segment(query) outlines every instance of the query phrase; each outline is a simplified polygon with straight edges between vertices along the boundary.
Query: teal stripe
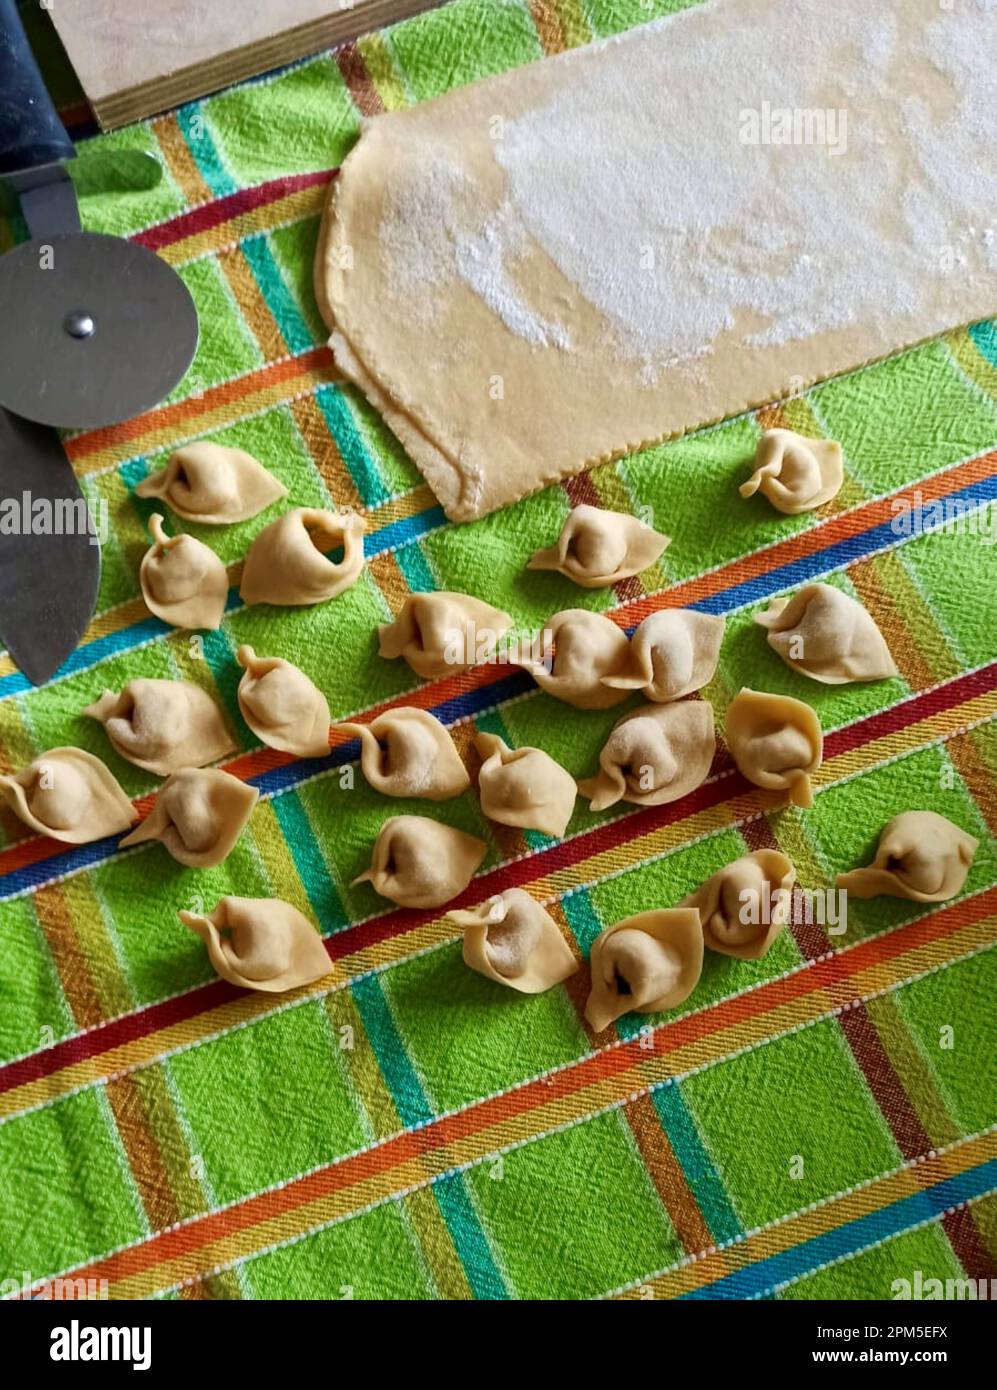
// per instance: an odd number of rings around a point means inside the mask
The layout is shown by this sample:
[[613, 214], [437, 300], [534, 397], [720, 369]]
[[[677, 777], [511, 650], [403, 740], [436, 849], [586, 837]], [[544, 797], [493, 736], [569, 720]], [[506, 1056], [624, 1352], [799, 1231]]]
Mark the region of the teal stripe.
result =
[[371, 507], [378, 506], [389, 499], [390, 494], [358, 428], [345, 395], [336, 387], [328, 385], [319, 388], [314, 397], [365, 506]]
[[976, 348], [988, 363], [997, 367], [997, 320], [988, 320], [970, 326], [968, 332]]
[[489, 1247], [470, 1200], [463, 1174], [456, 1174], [442, 1179], [433, 1186], [442, 1213], [460, 1256], [470, 1286], [476, 1299], [506, 1300], [509, 1296], [501, 1275], [495, 1264]]
[[338, 931], [349, 925], [349, 919], [306, 811], [296, 791], [288, 791], [272, 799], [270, 803], [323, 934], [327, 934]]
[[397, 564], [411, 592], [415, 593], [434, 592], [438, 586], [418, 541], [413, 541], [394, 552]]
[[200, 103], [192, 102], [178, 107], [176, 113], [179, 128], [202, 177], [216, 196], [222, 196], [238, 191], [238, 186], [226, 170], [210, 131], [206, 115]]
[[652, 1093], [652, 1101], [663, 1129], [681, 1166], [694, 1198], [715, 1242], [730, 1241], [744, 1234], [724, 1186], [703, 1144], [694, 1120], [686, 1105], [679, 1084], [666, 1084]]
[[291, 353], [297, 354], [315, 347], [315, 341], [271, 252], [267, 236], [262, 233], [242, 241], [242, 250], [269, 309], [272, 314]]
[[[592, 903], [588, 890], [584, 887], [564, 895], [561, 905], [564, 915], [583, 954], [588, 957], [593, 942], [604, 928]], [[638, 1032], [636, 1026], [633, 1031]]]

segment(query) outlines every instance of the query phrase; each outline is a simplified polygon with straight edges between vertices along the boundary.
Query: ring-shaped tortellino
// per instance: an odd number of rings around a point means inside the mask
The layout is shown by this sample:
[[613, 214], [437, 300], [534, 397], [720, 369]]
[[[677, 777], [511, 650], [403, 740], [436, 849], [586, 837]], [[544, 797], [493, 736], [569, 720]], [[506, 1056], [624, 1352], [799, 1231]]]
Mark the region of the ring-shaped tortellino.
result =
[[473, 596], [447, 591], [410, 594], [392, 623], [379, 625], [379, 655], [387, 659], [403, 658], [417, 675], [424, 679], [434, 679], [455, 674], [492, 659], [499, 639], [513, 625], [510, 615]]
[[374, 845], [370, 867], [356, 878], [353, 883], [370, 882], [376, 892], [401, 906], [416, 908], [441, 907], [468, 887], [487, 850], [484, 842], [464, 832], [426, 817], [404, 815], [388, 819], [382, 826]]
[[785, 514], [794, 515], [815, 509], [834, 497], [841, 488], [844, 478], [842, 448], [837, 442], [804, 437], [788, 429], [775, 428], [764, 431], [756, 448], [754, 473], [739, 488], [741, 496], [749, 497], [759, 490], [776, 509]]
[[725, 618], [686, 609], [667, 609], [649, 616], [637, 627], [630, 641], [627, 665], [621, 673], [602, 677], [607, 686], [626, 691], [641, 689], [646, 699], [655, 702], [670, 702], [698, 691], [712, 679], [717, 665], [725, 627]]
[[[248, 604], [267, 603], [279, 606], [305, 606], [324, 602], [340, 594], [356, 582], [364, 566], [363, 536], [366, 528], [365, 518], [356, 513], [336, 513], [316, 508], [298, 508], [285, 513], [267, 526], [253, 540], [244, 562], [240, 591], [243, 601]], [[342, 549], [342, 558], [330, 559], [329, 553]]]
[[235, 745], [219, 708], [211, 697], [199, 687], [187, 682], [158, 679], [137, 678], [127, 683], [119, 693], [109, 691], [82, 712], [102, 723], [112, 745], [121, 756], [146, 771], [164, 776], [188, 767], [200, 767], [216, 761], [235, 750]]
[[654, 530], [638, 517], [582, 504], [570, 510], [555, 546], [535, 552], [526, 567], [531, 570], [556, 571], [583, 587], [590, 588], [606, 587], [637, 574], [655, 562], [670, 542], [669, 537]]
[[742, 775], [754, 784], [765, 789], [787, 791], [791, 802], [805, 808], [814, 804], [810, 777], [821, 765], [823, 747], [822, 732], [818, 716], [810, 706], [791, 697], [743, 688], [728, 706], [725, 722], [726, 739], [731, 754]]
[[237, 693], [240, 710], [248, 726], [265, 745], [304, 758], [323, 758], [329, 753], [330, 710], [326, 698], [305, 673], [296, 666], [279, 657], [259, 657], [251, 646], [243, 644], [237, 651], [237, 661], [244, 670]]
[[979, 843], [977, 839], [940, 814], [925, 810], [903, 812], [888, 822], [881, 833], [876, 854], [870, 866], [838, 875], [837, 886], [858, 899], [884, 895], [924, 902], [945, 902], [962, 890]]
[[470, 778], [448, 730], [428, 711], [414, 707], [399, 707], [385, 712], [368, 723], [345, 721], [334, 726], [337, 731], [359, 738], [361, 746], [361, 767], [368, 784], [385, 795], [400, 798], [420, 798], [438, 802], [458, 796], [470, 787]]
[[558, 612], [545, 624], [544, 636], [555, 647], [550, 662], [534, 659], [519, 661], [544, 691], [579, 709], [606, 709], [627, 699], [628, 691], [609, 687], [602, 678], [625, 671], [629, 646], [626, 634], [611, 620], [600, 614], [581, 609], [571, 609]]
[[463, 959], [471, 969], [491, 980], [525, 994], [540, 994], [574, 974], [580, 966], [551, 916], [522, 889], [510, 888], [469, 910], [454, 910], [447, 916], [463, 929]]
[[165, 468], [143, 479], [136, 488], [136, 495], [143, 499], [157, 498], [167, 503], [173, 512], [186, 520], [212, 525], [226, 525], [248, 520], [287, 494], [287, 489], [252, 456], [243, 450], [202, 440], [182, 447], [171, 455]]
[[181, 922], [205, 941], [211, 964], [221, 978], [238, 987], [270, 993], [284, 992], [317, 981], [330, 973], [332, 967], [321, 938], [306, 917], [291, 905], [277, 899], [252, 899], [230, 896], [221, 899], [209, 915], [185, 910], [179, 913]]
[[543, 750], [533, 747], [510, 749], [498, 735], [483, 731], [476, 736], [475, 745], [483, 760], [479, 774], [478, 785], [482, 808], [486, 816], [500, 824], [539, 831], [558, 838], [563, 835], [574, 808], [577, 792], [575, 779]]
[[768, 608], [753, 615], [753, 621], [768, 630], [767, 642], [789, 667], [814, 680], [827, 684], [840, 684], [852, 681], [874, 681], [897, 675], [897, 668], [882, 633], [871, 616], [861, 604], [838, 588], [822, 583], [808, 584], [791, 597], [781, 597], [771, 601]]
[[0, 775], [0, 795], [27, 826], [38, 833], [72, 845], [89, 843], [126, 830], [139, 817], [132, 802], [103, 763], [88, 752], [75, 747], [57, 747], [47, 752], [17, 773]]
[[690, 995], [699, 980], [703, 967], [704, 944], [698, 911], [689, 907], [648, 911], [626, 919], [605, 930], [596, 938], [591, 951], [591, 989], [584, 1015], [596, 1034], [627, 1012], [654, 1013], [678, 1006]]
[[163, 517], [157, 513], [150, 516], [149, 527], [155, 541], [143, 558], [140, 569], [140, 583], [145, 604], [156, 617], [177, 628], [217, 630], [224, 614], [229, 588], [227, 572], [221, 560], [210, 548], [194, 537], [184, 534], [168, 537], [163, 528]]
[[603, 810], [622, 800], [639, 805], [658, 805], [674, 801], [698, 787], [708, 775], [716, 749], [713, 710], [706, 700], [687, 700], [672, 704], [642, 706], [621, 718], [613, 728], [601, 752], [599, 772], [594, 777], [578, 781], [578, 793], [589, 798], [591, 811]]
[[776, 850], [765, 848], [742, 856], [715, 872], [693, 893], [682, 900], [678, 906], [696, 908], [700, 914], [705, 946], [714, 952], [746, 960], [754, 960], [763, 957], [791, 917], [792, 894], [796, 879], [795, 869], [788, 857]]
[[154, 840], [160, 841], [176, 861], [189, 867], [208, 868], [221, 864], [234, 847], [259, 798], [259, 791], [221, 770], [188, 768], [172, 775], [160, 789], [151, 812], [121, 843], [121, 849]]

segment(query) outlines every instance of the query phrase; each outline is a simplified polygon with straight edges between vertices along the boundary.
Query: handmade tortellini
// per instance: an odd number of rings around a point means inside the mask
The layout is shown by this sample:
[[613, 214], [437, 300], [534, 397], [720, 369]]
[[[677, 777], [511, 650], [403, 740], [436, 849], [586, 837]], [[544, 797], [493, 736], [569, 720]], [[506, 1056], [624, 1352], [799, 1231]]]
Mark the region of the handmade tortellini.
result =
[[725, 618], [686, 609], [667, 609], [649, 616], [637, 627], [630, 641], [627, 665], [621, 673], [603, 677], [604, 685], [626, 691], [640, 688], [647, 699], [656, 702], [669, 702], [700, 690], [712, 677], [716, 668], [725, 627]]
[[512, 619], [508, 614], [472, 596], [446, 591], [413, 594], [407, 599], [393, 623], [379, 625], [379, 654], [386, 659], [403, 658], [422, 679], [432, 679], [459, 672], [491, 659], [499, 638], [511, 627]]
[[857, 898], [867, 898], [884, 895], [924, 902], [943, 902], [961, 891], [979, 843], [977, 839], [938, 813], [920, 810], [902, 813], [887, 823], [880, 836], [877, 852], [871, 866], [840, 874], [836, 881], [838, 888]]
[[883, 635], [870, 615], [860, 603], [836, 587], [815, 582], [804, 587], [793, 596], [773, 599], [766, 610], [754, 614], [754, 621], [768, 630], [768, 643], [789, 667], [813, 679], [828, 684], [877, 680], [897, 675], [897, 669]]
[[305, 758], [325, 757], [329, 750], [330, 713], [327, 700], [306, 674], [293, 664], [277, 657], [258, 657], [251, 646], [241, 645], [237, 652], [237, 662], [245, 670], [237, 691], [240, 710], [248, 726], [267, 746]]
[[[360, 575], [364, 562], [363, 536], [366, 528], [365, 518], [356, 513], [336, 513], [316, 508], [298, 508], [285, 513], [261, 531], [253, 540], [244, 562], [240, 593], [246, 604], [265, 603], [281, 606], [311, 605], [329, 600], [350, 587]], [[342, 548], [342, 560], [329, 560], [327, 552]]]
[[368, 880], [379, 894], [402, 906], [416, 908], [437, 907], [451, 900], [466, 888], [485, 855], [487, 847], [483, 841], [454, 828], [425, 817], [405, 815], [391, 818], [383, 824], [375, 842], [370, 868], [353, 880], [354, 885]]
[[450, 799], [463, 793], [470, 785], [470, 778], [451, 737], [444, 726], [430, 712], [414, 707], [402, 707], [387, 711], [367, 724], [351, 722], [337, 723], [336, 729], [359, 738], [361, 743], [361, 767], [369, 784], [385, 795], [402, 798], [422, 798], [434, 801]]
[[692, 894], [683, 899], [679, 906], [696, 908], [700, 914], [705, 946], [717, 953], [753, 961], [764, 956], [791, 916], [792, 893], [796, 878], [795, 869], [788, 857], [776, 850], [766, 848], [742, 856], [717, 871]]
[[557, 571], [585, 588], [606, 587], [642, 571], [655, 562], [670, 542], [670, 538], [656, 531], [637, 517], [582, 504], [573, 508], [566, 519], [557, 542], [553, 547], [536, 551], [526, 567], [531, 570]]
[[172, 453], [165, 468], [143, 480], [135, 489], [140, 498], [161, 498], [179, 517], [204, 524], [230, 524], [250, 519], [288, 493], [287, 489], [254, 458], [243, 450], [200, 440]]
[[704, 946], [699, 914], [695, 909], [677, 908], [644, 912], [613, 925], [596, 938], [591, 951], [591, 989], [584, 1016], [597, 1034], [627, 1012], [653, 1013], [672, 1008], [683, 1002], [697, 985], [702, 971]]
[[486, 816], [500, 824], [534, 830], [557, 837], [563, 834], [574, 808], [577, 791], [575, 782], [571, 775], [542, 750], [534, 747], [509, 748], [499, 736], [484, 731], [476, 736], [475, 745], [483, 760], [479, 775], [479, 791], [482, 808]]
[[138, 817], [133, 804], [109, 770], [96, 757], [76, 747], [58, 747], [50, 750], [17, 773], [0, 775], [0, 794], [24, 823], [36, 832], [70, 844], [89, 843], [126, 830]]
[[542, 660], [521, 661], [542, 689], [578, 709], [607, 709], [627, 698], [627, 691], [608, 686], [602, 678], [624, 671], [628, 657], [628, 641], [626, 635], [614, 622], [600, 614], [578, 609], [569, 609], [554, 615], [544, 627], [554, 645], [554, 654], [549, 670]]
[[728, 706], [725, 723], [726, 740], [731, 754], [739, 770], [749, 781], [762, 788], [787, 791], [791, 802], [802, 807], [812, 806], [813, 798], [810, 777], [821, 764], [823, 743], [820, 722], [814, 710], [803, 702], [789, 697], [743, 688]]
[[189, 535], [167, 536], [163, 528], [163, 516], [153, 513], [148, 524], [155, 541], [143, 558], [140, 569], [140, 582], [145, 603], [153, 614], [174, 627], [215, 630], [219, 627], [225, 609], [229, 585], [225, 567], [219, 557], [206, 545]]
[[688, 700], [673, 704], [643, 706], [621, 718], [610, 733], [600, 755], [600, 770], [595, 777], [578, 781], [579, 794], [590, 798], [590, 809], [597, 812], [622, 800], [639, 805], [656, 805], [674, 801], [700, 785], [708, 774], [715, 752], [714, 718], [711, 706], [705, 700]]
[[82, 712], [102, 723], [113, 746], [120, 755], [140, 768], [159, 775], [167, 775], [187, 767], [200, 767], [216, 761], [234, 750], [235, 745], [218, 706], [205, 691], [190, 683], [160, 679], [138, 678], [127, 683], [120, 693], [109, 691]]
[[172, 775], [161, 787], [151, 813], [120, 844], [125, 848], [152, 840], [160, 841], [176, 861], [189, 867], [208, 868], [221, 864], [231, 851], [247, 823], [259, 797], [257, 789], [220, 770], [188, 768]]
[[511, 888], [470, 910], [456, 910], [449, 913], [449, 918], [464, 929], [462, 957], [469, 968], [490, 979], [525, 994], [541, 993], [566, 979], [578, 969], [578, 963], [550, 915], [522, 889]]
[[180, 910], [180, 921], [204, 940], [212, 966], [221, 978], [238, 987], [272, 993], [284, 992], [316, 981], [330, 973], [332, 967], [319, 935], [304, 915], [291, 905], [277, 899], [253, 899], [231, 896], [221, 899], [210, 915]]
[[773, 506], [782, 513], [792, 515], [812, 510], [833, 498], [842, 486], [844, 476], [841, 445], [835, 442], [804, 437], [790, 430], [777, 428], [764, 431], [757, 445], [755, 456], [755, 472], [738, 490], [743, 497], [749, 497], [760, 490]]

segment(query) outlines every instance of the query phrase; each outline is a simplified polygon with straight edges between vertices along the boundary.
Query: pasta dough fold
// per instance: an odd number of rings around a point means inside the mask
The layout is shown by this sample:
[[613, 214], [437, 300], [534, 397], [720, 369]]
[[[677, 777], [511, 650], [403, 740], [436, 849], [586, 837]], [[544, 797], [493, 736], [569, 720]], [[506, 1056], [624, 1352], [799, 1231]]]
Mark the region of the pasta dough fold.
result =
[[325, 758], [329, 750], [330, 711], [326, 698], [302, 670], [279, 657], [258, 657], [251, 646], [241, 645], [237, 652], [237, 661], [244, 670], [237, 692], [240, 709], [248, 726], [267, 746], [305, 758]]
[[69, 844], [86, 844], [126, 830], [138, 818], [133, 804], [106, 766], [90, 753], [74, 747], [58, 747], [50, 750], [17, 773], [0, 775], [0, 794], [22, 821], [36, 832]]
[[[298, 508], [285, 513], [262, 530], [254, 539], [245, 559], [240, 590], [246, 604], [267, 603], [279, 606], [305, 606], [327, 601], [355, 584], [364, 566], [363, 536], [366, 528], [365, 518], [356, 513], [336, 513], [314, 508]], [[329, 560], [327, 552], [342, 548], [342, 560]]]
[[415, 707], [401, 707], [387, 711], [367, 724], [347, 721], [338, 723], [335, 729], [359, 738], [361, 746], [361, 766], [365, 777], [370, 785], [387, 796], [441, 801], [458, 796], [470, 787], [470, 778], [450, 735], [444, 726], [429, 712]]
[[742, 497], [750, 497], [759, 490], [777, 510], [785, 514], [794, 515], [813, 510], [832, 499], [841, 488], [844, 477], [841, 446], [837, 442], [807, 438], [787, 429], [764, 430], [756, 448], [754, 473], [738, 488]]
[[580, 609], [569, 609], [557, 613], [544, 626], [555, 647], [550, 669], [543, 661], [533, 659], [520, 661], [541, 688], [557, 698], [579, 709], [605, 709], [627, 699], [627, 691], [614, 689], [605, 684], [603, 677], [623, 671], [628, 657], [628, 643], [626, 635], [617, 625], [603, 615]]
[[700, 915], [705, 947], [718, 953], [746, 960], [754, 960], [763, 957], [790, 918], [792, 906], [792, 892], [796, 879], [795, 869], [788, 857], [776, 850], [763, 849], [737, 858], [713, 874], [693, 893], [682, 900], [678, 906], [696, 908]]
[[484, 842], [459, 830], [425, 817], [404, 815], [389, 819], [383, 824], [375, 842], [370, 867], [356, 878], [353, 883], [369, 882], [378, 893], [401, 906], [416, 908], [438, 907], [451, 900], [467, 887], [488, 849]]
[[831, 585], [816, 583], [803, 587], [794, 596], [773, 599], [766, 610], [753, 614], [754, 621], [768, 631], [768, 643], [789, 667], [824, 684], [839, 684], [851, 681], [872, 681], [898, 675], [897, 669], [883, 635], [866, 609], [854, 599]]
[[153, 840], [160, 841], [176, 861], [189, 867], [208, 868], [221, 864], [233, 849], [259, 798], [259, 791], [221, 770], [188, 768], [174, 774], [161, 787], [151, 812], [121, 843], [122, 849]]
[[470, 910], [454, 910], [447, 916], [463, 929], [463, 959], [470, 968], [489, 979], [525, 994], [538, 994], [565, 980], [577, 971], [578, 963], [554, 921], [542, 907], [522, 889], [511, 888]]
[[702, 972], [704, 945], [699, 914], [695, 909], [677, 908], [640, 913], [613, 925], [597, 937], [591, 949], [591, 989], [584, 1015], [594, 1031], [598, 1034], [626, 1012], [655, 1013], [678, 1006], [693, 992]]
[[181, 910], [179, 916], [182, 923], [201, 937], [205, 943], [212, 966], [221, 978], [238, 987], [271, 993], [284, 992], [316, 981], [330, 973], [332, 967], [319, 935], [309, 921], [293, 906], [276, 899], [252, 899], [230, 896], [221, 899], [210, 915]]
[[705, 700], [688, 700], [673, 704], [643, 706], [619, 719], [600, 753], [600, 769], [595, 777], [578, 781], [579, 794], [590, 798], [590, 810], [600, 811], [622, 800], [639, 805], [656, 805], [672, 802], [699, 786], [708, 775], [715, 752], [714, 716], [711, 706]]
[[189, 535], [167, 536], [163, 528], [164, 517], [157, 513], [150, 516], [149, 527], [155, 541], [143, 558], [140, 569], [140, 583], [145, 604], [156, 617], [177, 628], [217, 630], [225, 610], [229, 587], [226, 569], [219, 557], [206, 545]]
[[249, 519], [287, 495], [287, 489], [254, 458], [243, 450], [199, 440], [174, 452], [164, 469], [142, 480], [136, 488], [136, 495], [142, 498], [161, 498], [178, 515], [186, 520], [213, 525], [231, 524]]
[[422, 679], [432, 679], [459, 672], [491, 659], [499, 638], [512, 626], [512, 619], [508, 614], [473, 596], [444, 591], [413, 594], [407, 598], [399, 614], [392, 623], [379, 625], [379, 654], [388, 660], [402, 657]]
[[743, 688], [728, 706], [725, 723], [727, 745], [738, 768], [749, 781], [762, 788], [787, 791], [791, 802], [805, 808], [814, 804], [810, 777], [822, 762], [822, 731], [817, 714], [810, 706], [794, 698]]
[[670, 538], [654, 530], [638, 517], [582, 504], [573, 508], [567, 517], [556, 545], [535, 552], [527, 565], [529, 570], [557, 571], [581, 586], [588, 588], [606, 587], [646, 569], [658, 559], [670, 542]]
[[476, 736], [475, 745], [483, 760], [478, 781], [481, 804], [485, 815], [500, 824], [534, 830], [556, 837], [562, 836], [573, 812], [577, 793], [575, 779], [542, 749], [531, 747], [510, 749], [499, 736], [484, 731]]
[[850, 895], [863, 899], [883, 895], [923, 902], [944, 902], [961, 892], [979, 843], [977, 839], [938, 813], [923, 810], [902, 813], [888, 822], [881, 833], [875, 858], [870, 866], [838, 875], [836, 884]]
[[630, 641], [627, 665], [623, 672], [602, 677], [605, 685], [622, 690], [641, 689], [647, 699], [656, 702], [669, 702], [700, 690], [713, 677], [719, 657], [725, 626], [725, 618], [684, 609], [667, 609], [646, 618], [636, 629]]
[[137, 678], [127, 683], [120, 693], [106, 691], [100, 699], [82, 712], [102, 723], [114, 748], [122, 757], [149, 772], [164, 776], [188, 767], [200, 767], [218, 760], [236, 748], [219, 708], [207, 693], [191, 683], [159, 679]]

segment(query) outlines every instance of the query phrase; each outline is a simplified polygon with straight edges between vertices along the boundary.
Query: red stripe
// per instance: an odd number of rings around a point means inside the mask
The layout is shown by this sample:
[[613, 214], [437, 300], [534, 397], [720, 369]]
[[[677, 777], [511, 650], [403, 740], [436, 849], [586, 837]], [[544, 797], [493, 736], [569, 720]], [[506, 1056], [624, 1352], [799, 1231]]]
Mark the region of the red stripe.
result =
[[250, 188], [238, 191], [179, 215], [133, 235], [132, 240], [154, 251], [209, 230], [242, 214], [276, 201], [299, 190], [330, 182], [339, 170], [332, 169], [281, 177]]

